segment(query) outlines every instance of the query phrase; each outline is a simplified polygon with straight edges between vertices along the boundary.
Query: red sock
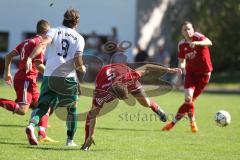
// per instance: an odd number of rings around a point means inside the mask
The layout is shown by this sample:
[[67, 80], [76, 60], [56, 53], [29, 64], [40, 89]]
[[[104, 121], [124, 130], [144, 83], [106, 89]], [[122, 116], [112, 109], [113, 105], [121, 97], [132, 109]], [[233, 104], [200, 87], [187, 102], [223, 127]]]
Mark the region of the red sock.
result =
[[151, 108], [153, 112], [157, 112], [159, 107], [158, 104], [157, 104], [152, 100], [150, 100], [150, 108]]
[[85, 143], [87, 139], [89, 137], [89, 133], [90, 121], [90, 116], [89, 112], [86, 119], [85, 128]]
[[0, 98], [0, 106], [8, 110], [14, 112], [12, 113], [16, 113], [18, 111], [19, 107], [19, 105], [14, 101]]
[[38, 136], [40, 136], [44, 138], [46, 137], [46, 129], [48, 124], [49, 114], [48, 113], [44, 115], [40, 120], [38, 125], [39, 127]]
[[194, 115], [194, 104], [193, 103], [189, 103], [188, 108], [188, 116], [190, 121], [194, 121], [195, 120]]
[[181, 105], [175, 117], [175, 120], [178, 121], [184, 116], [188, 109], [188, 105], [189, 104], [185, 103]]

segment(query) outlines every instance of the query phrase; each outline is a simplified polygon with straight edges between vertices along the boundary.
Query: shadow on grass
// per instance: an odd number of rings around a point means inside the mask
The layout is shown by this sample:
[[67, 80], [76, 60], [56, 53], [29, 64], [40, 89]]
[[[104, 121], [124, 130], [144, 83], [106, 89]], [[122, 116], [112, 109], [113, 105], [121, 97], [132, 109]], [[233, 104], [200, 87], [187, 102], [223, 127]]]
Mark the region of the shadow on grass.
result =
[[[35, 149], [39, 150], [52, 151], [75, 151], [73, 152], [77, 151], [82, 152], [87, 152], [85, 151], [80, 150], [80, 146], [76, 147], [72, 148], [74, 147], [67, 147], [69, 148], [61, 147], [63, 148], [59, 147], [61, 148], [51, 147], [47, 147], [31, 146], [25, 146], [22, 148], [32, 149], [37, 150]], [[103, 149], [95, 149], [88, 151], [91, 152], [101, 152], [105, 151], [110, 152], [108, 151], [113, 151], [115, 150]]]
[[25, 128], [27, 126], [25, 125], [21, 125], [7, 124], [0, 124], [0, 127], [7, 127], [11, 128], [9, 127], [18, 128]]
[[136, 131], [143, 132], [141, 131], [146, 132], [146, 131], [153, 132], [161, 132], [160, 128], [159, 130], [154, 130], [144, 129], [140, 129], [126, 128], [114, 128], [102, 127], [98, 127], [95, 129], [104, 130], [110, 130], [125, 131]]
[[26, 143], [16, 142], [12, 142], [0, 141], [0, 144], [15, 145], [16, 147], [16, 145], [21, 146], [26, 146], [28, 144]]

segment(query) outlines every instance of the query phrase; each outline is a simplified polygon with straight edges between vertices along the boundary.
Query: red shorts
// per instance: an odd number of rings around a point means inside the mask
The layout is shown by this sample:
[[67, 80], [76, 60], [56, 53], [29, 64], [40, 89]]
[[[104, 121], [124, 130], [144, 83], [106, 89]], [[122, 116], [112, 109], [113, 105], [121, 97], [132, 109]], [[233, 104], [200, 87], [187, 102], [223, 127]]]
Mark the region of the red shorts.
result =
[[32, 103], [37, 103], [38, 99], [40, 94], [38, 90], [37, 85], [36, 83], [30, 80], [14, 79], [14, 87], [17, 97], [17, 99], [15, 101], [18, 103], [28, 104], [30, 105]]
[[[115, 96], [102, 89], [100, 89], [96, 88], [94, 91], [93, 102], [92, 102], [94, 106], [99, 107], [103, 107], [104, 102], [105, 103], [108, 103], [112, 101], [117, 98]], [[142, 86], [140, 82], [138, 81], [137, 81], [133, 83], [128, 85], [127, 88], [128, 86], [128, 92], [132, 94], [136, 94], [142, 91]]]
[[193, 100], [195, 100], [203, 91], [205, 87], [208, 83], [210, 79], [210, 74], [198, 74], [190, 72], [191, 73], [186, 73], [185, 77], [184, 88], [185, 89], [193, 89], [194, 91], [193, 96]]

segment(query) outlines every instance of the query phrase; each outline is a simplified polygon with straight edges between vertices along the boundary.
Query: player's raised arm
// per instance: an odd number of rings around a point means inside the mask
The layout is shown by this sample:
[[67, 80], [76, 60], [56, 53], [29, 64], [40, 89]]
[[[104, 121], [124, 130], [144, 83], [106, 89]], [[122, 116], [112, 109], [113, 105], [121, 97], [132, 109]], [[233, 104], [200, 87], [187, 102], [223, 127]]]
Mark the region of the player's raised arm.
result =
[[212, 44], [211, 40], [206, 37], [204, 39], [200, 41], [196, 41], [190, 42], [190, 47], [194, 48], [192, 47], [196, 46], [212, 46]]

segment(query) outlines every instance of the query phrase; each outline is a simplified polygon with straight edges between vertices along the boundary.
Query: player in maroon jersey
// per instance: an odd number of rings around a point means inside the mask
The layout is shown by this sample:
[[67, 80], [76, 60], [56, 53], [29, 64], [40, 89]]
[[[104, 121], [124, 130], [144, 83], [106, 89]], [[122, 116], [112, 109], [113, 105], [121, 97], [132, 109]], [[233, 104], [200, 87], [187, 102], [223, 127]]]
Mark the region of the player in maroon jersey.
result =
[[[84, 144], [81, 149], [84, 150], [88, 150], [92, 143], [94, 143], [93, 138], [94, 131], [96, 122], [96, 118], [104, 104], [112, 101], [117, 98], [122, 100], [128, 98], [128, 93], [132, 94], [142, 106], [150, 108], [158, 115], [161, 121], [166, 122], [167, 118], [163, 110], [151, 99], [147, 97], [138, 79], [149, 71], [156, 70], [160, 69], [151, 64], [147, 64], [143, 67], [139, 67], [142, 69], [137, 69], [137, 71], [133, 70], [124, 64], [117, 63], [115, 64], [110, 64], [102, 67], [97, 76], [95, 82], [95, 87], [92, 105], [92, 109], [88, 113], [85, 126], [85, 140]], [[160, 67], [167, 72], [174, 73], [181, 73], [181, 69], [177, 68], [168, 68]]]
[[212, 46], [212, 42], [206, 37], [200, 33], [194, 31], [192, 23], [188, 21], [185, 21], [182, 26], [182, 33], [185, 39], [180, 41], [178, 45], [178, 49], [179, 67], [186, 72], [185, 77], [184, 87], [185, 91], [185, 101], [180, 107], [175, 117], [172, 122], [168, 123], [162, 130], [164, 131], [168, 131], [173, 128], [173, 127], [187, 112], [190, 122], [190, 126], [193, 133], [198, 131], [198, 129], [195, 121], [194, 110], [194, 102], [198, 96], [202, 93], [205, 87], [209, 81], [211, 72], [213, 70], [208, 46]]
[[[30, 39], [25, 40], [19, 44], [18, 44], [16, 48], [6, 55], [5, 62], [4, 80], [8, 84], [13, 84], [15, 92], [17, 97], [15, 101], [6, 99], [0, 98], [0, 106], [10, 111], [19, 115], [24, 115], [28, 111], [30, 106], [32, 107], [36, 107], [38, 102], [39, 92], [37, 86], [37, 82], [38, 72], [43, 73], [45, 67], [43, 64], [44, 57], [42, 52], [40, 55], [33, 59], [33, 67], [27, 74], [25, 67], [27, 58], [31, 53], [35, 47], [37, 45], [41, 42], [42, 36], [49, 30], [50, 26], [49, 22], [45, 20], [40, 20], [37, 24], [36, 31], [37, 29], [37, 35]], [[47, 114], [40, 120], [39, 127], [39, 133], [38, 131], [40, 141], [54, 141], [46, 136], [45, 129], [46, 131], [49, 114]], [[18, 70], [15, 75], [13, 79], [10, 72], [11, 68], [11, 64], [13, 57], [17, 56], [21, 57], [20, 58], [18, 66]]]

